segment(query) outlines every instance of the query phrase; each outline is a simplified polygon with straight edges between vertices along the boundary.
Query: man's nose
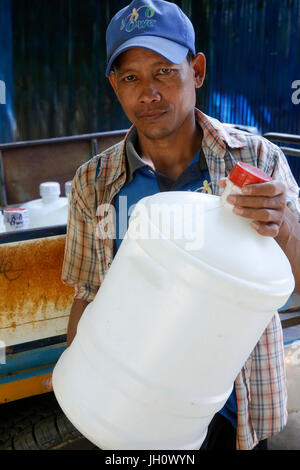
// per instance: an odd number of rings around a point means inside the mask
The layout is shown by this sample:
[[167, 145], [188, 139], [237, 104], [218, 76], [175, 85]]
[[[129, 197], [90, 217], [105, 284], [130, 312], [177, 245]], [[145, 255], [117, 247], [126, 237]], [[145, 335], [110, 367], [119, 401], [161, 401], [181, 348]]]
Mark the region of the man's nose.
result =
[[161, 100], [161, 95], [158, 89], [158, 88], [153, 81], [148, 80], [142, 84], [142, 89], [140, 95], [140, 102], [145, 104], [149, 104], [155, 102], [157, 102]]

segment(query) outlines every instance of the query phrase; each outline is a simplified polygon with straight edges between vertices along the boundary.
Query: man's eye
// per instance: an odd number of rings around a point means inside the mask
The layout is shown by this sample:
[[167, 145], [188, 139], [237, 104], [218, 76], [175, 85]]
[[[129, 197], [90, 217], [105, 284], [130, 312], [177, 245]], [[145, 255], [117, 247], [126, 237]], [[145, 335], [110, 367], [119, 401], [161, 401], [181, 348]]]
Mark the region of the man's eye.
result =
[[135, 77], [134, 75], [128, 75], [130, 76], [125, 76], [124, 79], [124, 81], [129, 82], [130, 82], [134, 81]]
[[171, 71], [171, 69], [169, 68], [161, 68], [160, 71], [161, 74], [165, 75], [170, 73]]

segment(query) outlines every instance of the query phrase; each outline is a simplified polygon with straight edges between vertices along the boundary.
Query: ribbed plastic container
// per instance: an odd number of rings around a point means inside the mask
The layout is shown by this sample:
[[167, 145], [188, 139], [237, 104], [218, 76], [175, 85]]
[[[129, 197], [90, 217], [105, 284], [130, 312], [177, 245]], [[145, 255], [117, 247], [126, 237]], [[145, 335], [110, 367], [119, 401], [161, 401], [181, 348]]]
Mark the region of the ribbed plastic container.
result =
[[34, 228], [51, 226], [56, 225], [62, 225], [67, 224], [68, 214], [68, 197], [60, 197], [60, 184], [57, 182], [45, 182], [40, 184], [40, 192], [41, 198], [27, 202], [22, 206], [27, 208], [29, 217], [29, 228]]
[[207, 427], [214, 414], [223, 407], [232, 390], [235, 379], [274, 314], [286, 302], [294, 287], [294, 280], [288, 259], [273, 238], [261, 236], [249, 225], [249, 221], [224, 208], [220, 197], [192, 192], [164, 192], [141, 200], [136, 206], [131, 218], [128, 231], [94, 300], [85, 310], [78, 325], [77, 334], [70, 347], [64, 352], [56, 365], [53, 375], [54, 392], [63, 411], [80, 432], [102, 449], [199, 449], [207, 433]]

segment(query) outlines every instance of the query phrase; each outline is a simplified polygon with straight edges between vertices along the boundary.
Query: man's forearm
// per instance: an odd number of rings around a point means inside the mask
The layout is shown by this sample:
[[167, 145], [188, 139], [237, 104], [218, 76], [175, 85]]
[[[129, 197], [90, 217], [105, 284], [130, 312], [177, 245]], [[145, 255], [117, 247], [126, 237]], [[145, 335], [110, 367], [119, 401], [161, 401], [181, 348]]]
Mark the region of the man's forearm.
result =
[[[70, 346], [76, 334], [77, 330], [77, 326], [82, 314], [89, 302], [77, 299], [73, 301], [70, 313], [68, 326], [67, 331], [67, 346]], [[53, 391], [52, 375], [50, 375], [44, 379], [42, 383], [44, 388], [48, 392]]]
[[76, 334], [77, 330], [77, 326], [83, 312], [89, 303], [87, 301], [79, 299], [75, 299], [73, 302], [70, 313], [68, 326], [67, 331], [67, 346], [70, 346]]
[[300, 293], [300, 224], [295, 216], [292, 211], [288, 208], [286, 208], [285, 217], [280, 229], [278, 236], [275, 239], [285, 253], [288, 258], [290, 262], [295, 280], [295, 291]]

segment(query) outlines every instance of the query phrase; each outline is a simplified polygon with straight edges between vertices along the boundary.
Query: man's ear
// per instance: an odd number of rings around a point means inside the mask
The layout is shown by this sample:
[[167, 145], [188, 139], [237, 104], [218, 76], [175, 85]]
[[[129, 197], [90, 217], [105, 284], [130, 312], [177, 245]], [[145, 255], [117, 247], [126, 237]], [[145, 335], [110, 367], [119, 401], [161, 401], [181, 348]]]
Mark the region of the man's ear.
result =
[[194, 74], [195, 88], [200, 88], [203, 84], [205, 78], [206, 70], [206, 59], [204, 54], [202, 53], [197, 53], [193, 60], [191, 64], [194, 70]]
[[118, 97], [117, 87], [116, 80], [116, 76], [114, 72], [112, 72], [110, 73], [108, 78], [111, 85], [117, 97]]

